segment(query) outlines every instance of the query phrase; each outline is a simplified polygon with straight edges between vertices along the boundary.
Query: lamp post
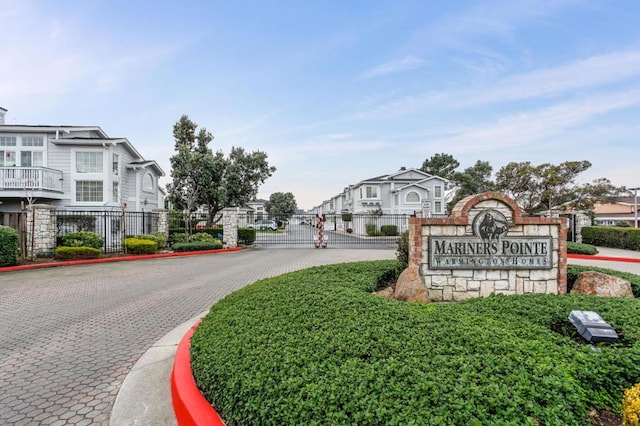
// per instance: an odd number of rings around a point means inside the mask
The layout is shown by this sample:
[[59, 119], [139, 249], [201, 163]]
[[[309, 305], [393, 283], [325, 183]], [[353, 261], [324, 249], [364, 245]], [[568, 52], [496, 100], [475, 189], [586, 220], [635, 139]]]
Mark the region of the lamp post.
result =
[[638, 229], [638, 201], [637, 192], [640, 188], [636, 187], [637, 188], [630, 188], [628, 189], [634, 191], [634, 204], [633, 202], [634, 210], [634, 227]]

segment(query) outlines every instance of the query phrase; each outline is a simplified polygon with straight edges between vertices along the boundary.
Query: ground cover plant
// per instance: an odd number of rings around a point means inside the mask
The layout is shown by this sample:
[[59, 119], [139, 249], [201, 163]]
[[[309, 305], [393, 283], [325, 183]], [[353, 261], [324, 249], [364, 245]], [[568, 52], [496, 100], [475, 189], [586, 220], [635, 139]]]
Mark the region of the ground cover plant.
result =
[[[458, 303], [414, 304], [384, 299], [371, 294], [395, 266], [395, 262], [380, 261], [318, 267], [263, 280], [230, 295], [212, 307], [192, 338], [192, 365], [197, 385], [229, 425], [249, 424], [414, 425], [490, 424], [513, 425], [589, 425], [595, 411], [620, 413], [624, 391], [640, 380], [640, 301], [628, 298], [617, 299], [567, 295], [492, 296]], [[561, 334], [553, 330], [566, 329], [568, 313], [573, 309], [598, 311], [623, 337], [621, 344], [593, 348], [577, 341], [570, 333]]]

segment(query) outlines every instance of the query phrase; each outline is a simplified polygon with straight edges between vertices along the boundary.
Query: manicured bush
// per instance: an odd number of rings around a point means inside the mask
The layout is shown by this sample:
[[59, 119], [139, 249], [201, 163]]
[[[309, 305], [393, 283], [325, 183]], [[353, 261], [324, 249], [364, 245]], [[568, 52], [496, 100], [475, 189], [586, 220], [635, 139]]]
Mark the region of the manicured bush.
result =
[[627, 221], [621, 220], [619, 220], [614, 223], [615, 228], [616, 227], [631, 227], [631, 226]]
[[594, 255], [598, 253], [598, 251], [596, 247], [592, 245], [588, 244], [571, 242], [567, 242], [567, 253], [570, 254]]
[[19, 247], [19, 235], [17, 231], [10, 227], [0, 225], [0, 266], [12, 266], [17, 265], [18, 261]]
[[256, 230], [252, 228], [239, 228], [238, 231], [238, 243], [249, 245], [254, 243], [256, 239]]
[[179, 252], [199, 251], [221, 249], [223, 246], [222, 241], [216, 240], [212, 242], [200, 242], [178, 243], [174, 244], [172, 247], [174, 251]]
[[593, 266], [583, 265], [567, 265], [567, 290], [570, 291], [578, 276], [581, 272], [588, 271], [594, 271], [622, 278], [630, 282], [634, 296], [640, 299], [640, 275], [634, 274], [631, 273]]
[[623, 426], [636, 426], [640, 425], [640, 384], [637, 384], [629, 389], [625, 390], [624, 397], [622, 404]]
[[353, 219], [353, 214], [351, 213], [342, 213], [341, 215], [343, 223], [344, 222], [351, 222]]
[[94, 259], [101, 257], [101, 250], [93, 247], [81, 246], [75, 246], [71, 247], [67, 246], [61, 246], [56, 248], [54, 256], [56, 260], [71, 260]]
[[[212, 307], [191, 339], [191, 358], [194, 377], [204, 396], [214, 405], [227, 424], [290, 424], [373, 425], [387, 424], [442, 425], [591, 425], [591, 413], [597, 409], [619, 414], [624, 390], [640, 382], [640, 299], [564, 295], [491, 296], [452, 304], [412, 304], [372, 296], [380, 277], [394, 268], [394, 261], [321, 266], [264, 280], [234, 292]], [[554, 325], [566, 323], [571, 310], [597, 311], [624, 336], [624, 345], [599, 344], [597, 350], [553, 331]]]
[[153, 254], [157, 252], [157, 248], [158, 246], [156, 241], [148, 239], [132, 238], [126, 238], [124, 241], [125, 252], [131, 254]]
[[377, 230], [377, 225], [374, 223], [366, 223], [365, 225], [365, 229], [367, 236], [383, 236], [384, 234], [380, 231]]
[[80, 231], [78, 232], [74, 232], [68, 233], [60, 237], [60, 245], [67, 247], [92, 247], [97, 249], [101, 249], [103, 247], [104, 241], [102, 237], [98, 234], [94, 232], [88, 231]]
[[217, 239], [222, 240], [223, 238], [223, 229], [221, 226], [217, 226], [214, 228], [201, 228], [194, 231], [196, 233], [205, 233], [209, 235], [214, 239]]
[[583, 243], [604, 247], [624, 249], [640, 251], [640, 228], [621, 227], [593, 226], [582, 228], [581, 234], [582, 234]]
[[211, 235], [207, 233], [203, 232], [197, 232], [189, 237], [189, 242], [214, 242], [215, 238]]
[[348, 228], [347, 227], [346, 232], [349, 234], [353, 233], [353, 229], [352, 228]]
[[67, 228], [72, 227], [76, 232], [85, 231], [95, 231], [96, 217], [92, 215], [72, 215], [62, 214], [56, 216], [56, 220], [58, 228], [64, 227]]
[[382, 225], [380, 229], [381, 233], [386, 236], [397, 236], [398, 234], [398, 229], [397, 225]]
[[166, 234], [158, 232], [150, 234], [143, 234], [135, 236], [135, 238], [155, 241], [157, 245], [157, 248], [160, 249], [167, 247], [168, 240]]
[[409, 253], [409, 235], [408, 231], [404, 231], [404, 232], [400, 234], [400, 238], [398, 238], [397, 243], [396, 256], [397, 262], [396, 269], [398, 274], [408, 267]]

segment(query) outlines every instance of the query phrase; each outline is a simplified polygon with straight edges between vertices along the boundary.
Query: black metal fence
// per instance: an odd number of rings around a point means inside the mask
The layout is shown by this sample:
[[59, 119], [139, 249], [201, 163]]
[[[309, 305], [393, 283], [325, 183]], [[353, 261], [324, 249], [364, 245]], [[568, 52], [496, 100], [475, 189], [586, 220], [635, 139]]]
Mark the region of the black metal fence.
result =
[[[409, 215], [394, 215], [386, 214], [382, 215], [362, 214], [329, 214], [324, 216], [322, 241], [330, 248], [396, 248], [399, 235], [408, 229], [408, 223]], [[253, 215], [239, 215], [239, 227], [247, 227], [256, 229], [256, 244], [266, 247], [314, 247], [318, 244], [320, 224], [317, 216], [313, 214], [296, 215], [286, 220], [282, 221], [265, 216], [258, 218]], [[274, 231], [274, 223], [278, 227]]]
[[158, 220], [157, 213], [149, 212], [117, 211], [68, 211], [60, 210], [55, 212], [58, 238], [70, 232], [89, 231], [98, 233], [104, 240], [103, 253], [116, 253], [122, 251], [122, 242], [126, 237], [152, 233], [157, 230]]

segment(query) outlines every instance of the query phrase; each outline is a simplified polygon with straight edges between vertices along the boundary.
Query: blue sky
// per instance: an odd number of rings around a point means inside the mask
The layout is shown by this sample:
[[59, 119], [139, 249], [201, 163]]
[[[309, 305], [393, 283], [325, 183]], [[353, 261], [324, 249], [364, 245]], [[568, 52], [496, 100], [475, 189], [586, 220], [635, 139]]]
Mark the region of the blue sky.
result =
[[112, 137], [127, 137], [146, 158], [156, 160], [169, 176], [169, 157], [175, 152], [171, 128], [183, 113], [216, 136], [211, 147], [228, 153], [233, 145], [266, 152], [277, 171], [260, 189], [259, 196], [267, 199], [272, 192], [293, 192], [301, 208], [309, 208], [341, 192], [346, 185], [406, 167], [420, 167], [424, 159], [441, 152], [453, 155], [464, 169], [479, 160], [490, 161], [495, 171], [511, 161], [555, 164], [569, 160], [590, 160], [594, 166], [581, 176], [584, 181], [606, 176], [616, 185], [640, 186], [638, 162], [640, 145], [640, 2], [635, 0], [427, 1], [162, 1], [80, 0], [30, 1], [0, 0], [0, 105], [9, 110], [6, 124], [98, 125]]

